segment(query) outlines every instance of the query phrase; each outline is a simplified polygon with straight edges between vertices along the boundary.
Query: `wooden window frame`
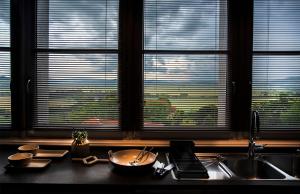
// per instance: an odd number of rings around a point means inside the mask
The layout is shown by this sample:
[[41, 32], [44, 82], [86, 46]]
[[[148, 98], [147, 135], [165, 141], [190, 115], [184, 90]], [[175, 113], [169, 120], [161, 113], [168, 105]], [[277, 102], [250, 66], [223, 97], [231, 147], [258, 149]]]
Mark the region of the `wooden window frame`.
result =
[[[251, 85], [252, 81], [253, 29], [253, 4], [254, 0], [228, 0], [228, 73], [232, 79], [227, 81], [227, 88], [230, 92], [229, 102], [228, 106], [231, 106], [230, 123], [231, 123], [230, 130], [181, 130], [143, 130], [143, 53], [143, 38], [144, 34], [143, 23], [143, 0], [119, 0], [119, 32], [118, 65], [119, 75], [120, 125], [120, 131], [116, 132], [105, 130], [97, 130], [89, 131], [89, 135], [94, 138], [111, 139], [135, 138], [144, 139], [221, 139], [246, 138], [249, 130], [250, 124], [252, 89]], [[36, 18], [36, 0], [11, 0], [11, 87], [12, 127], [8, 130], [1, 130], [1, 134], [9, 136], [28, 137], [44, 137], [49, 138], [66, 137], [70, 137], [70, 130], [32, 130], [33, 116], [34, 113], [32, 109], [35, 100], [35, 79], [33, 75], [36, 70], [35, 65], [36, 42], [35, 38], [36, 28], [35, 24]], [[291, 132], [281, 131], [274, 132], [270, 131], [261, 133], [262, 137], [271, 139], [278, 138], [284, 139], [295, 138], [297, 133], [299, 138], [300, 130]]]

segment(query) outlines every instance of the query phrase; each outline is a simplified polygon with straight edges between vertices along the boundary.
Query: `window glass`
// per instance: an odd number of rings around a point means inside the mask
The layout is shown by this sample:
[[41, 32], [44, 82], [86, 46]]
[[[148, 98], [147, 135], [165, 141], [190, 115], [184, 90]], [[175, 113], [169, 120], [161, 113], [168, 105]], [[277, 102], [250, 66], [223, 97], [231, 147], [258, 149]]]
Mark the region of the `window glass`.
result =
[[280, 130], [299, 129], [300, 125], [300, 37], [300, 1], [294, 0], [287, 0], [283, 1], [275, 0], [254, 0], [254, 43], [253, 68], [252, 109], [259, 111], [261, 116], [261, 123], [262, 129], [276, 129]]
[[118, 128], [119, 122], [118, 83], [117, 79], [118, 71], [118, 12], [119, 2], [116, 0], [84, 0], [80, 1], [58, 0], [38, 0], [37, 19], [37, 102], [34, 109], [36, 117], [34, 123], [34, 127], [38, 128], [49, 127], [74, 127], [78, 126], [108, 128]]
[[10, 47], [10, 1], [8, 0], [1, 0], [0, 3], [0, 125], [9, 125], [11, 122], [11, 103], [10, 82]]
[[226, 83], [228, 79], [227, 70], [227, 1], [223, 0], [203, 0], [199, 1], [191, 0], [145, 0], [144, 27], [144, 127], [189, 127], [205, 129], [212, 128], [225, 128], [228, 126], [227, 91]]

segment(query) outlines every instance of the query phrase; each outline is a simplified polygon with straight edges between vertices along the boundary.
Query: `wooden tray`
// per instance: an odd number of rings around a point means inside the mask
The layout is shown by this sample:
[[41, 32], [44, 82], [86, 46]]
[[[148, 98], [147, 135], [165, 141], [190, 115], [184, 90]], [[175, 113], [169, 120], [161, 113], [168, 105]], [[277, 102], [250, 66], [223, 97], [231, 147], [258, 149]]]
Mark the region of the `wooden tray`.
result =
[[33, 157], [36, 158], [60, 158], [65, 156], [69, 151], [67, 150], [44, 150], [40, 149], [36, 152], [38, 153]]
[[10, 164], [9, 164], [4, 167], [8, 170], [17, 170], [34, 169], [41, 169], [45, 168], [50, 164], [51, 160], [52, 159], [32, 159], [32, 160], [28, 165], [20, 167], [16, 167]]

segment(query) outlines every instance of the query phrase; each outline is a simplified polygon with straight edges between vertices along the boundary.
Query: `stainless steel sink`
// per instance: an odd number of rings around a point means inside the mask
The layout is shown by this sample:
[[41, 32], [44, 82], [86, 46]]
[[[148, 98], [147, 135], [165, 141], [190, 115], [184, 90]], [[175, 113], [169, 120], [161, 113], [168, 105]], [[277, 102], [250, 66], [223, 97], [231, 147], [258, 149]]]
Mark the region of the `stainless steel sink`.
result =
[[[224, 180], [228, 179], [243, 180], [299, 180], [300, 170], [300, 154], [268, 154], [260, 155], [259, 157], [249, 158], [247, 154], [228, 154], [224, 153], [220, 154], [213, 154], [214, 156], [210, 154], [204, 154], [196, 153], [196, 155], [204, 165], [207, 169], [209, 176], [208, 180]], [[172, 171], [172, 175], [174, 179], [178, 180], [174, 175]], [[199, 179], [193, 178], [187, 180], [197, 180]], [[167, 158], [169, 163], [168, 156]]]
[[271, 164], [265, 161], [258, 159], [252, 159], [236, 157], [232, 157], [234, 158], [226, 158], [222, 161], [226, 166], [236, 177], [236, 178], [245, 179], [285, 179], [286, 177], [284, 173], [275, 167]]
[[289, 175], [295, 178], [300, 178], [300, 154], [265, 154], [262, 158], [271, 163], [280, 169], [285, 172]]
[[[231, 173], [230, 173], [224, 169], [227, 168], [222, 164], [221, 163], [218, 158], [219, 155], [211, 154], [202, 154], [196, 153], [196, 155], [198, 158], [202, 163], [207, 170], [209, 177], [207, 178], [194, 178], [196, 177], [188, 178], [181, 178], [179, 179], [175, 174], [173, 169], [171, 172], [172, 178], [176, 180], [209, 180], [207, 181], [214, 180], [226, 180], [231, 178]], [[166, 154], [166, 158], [168, 163], [170, 163], [169, 154]]]

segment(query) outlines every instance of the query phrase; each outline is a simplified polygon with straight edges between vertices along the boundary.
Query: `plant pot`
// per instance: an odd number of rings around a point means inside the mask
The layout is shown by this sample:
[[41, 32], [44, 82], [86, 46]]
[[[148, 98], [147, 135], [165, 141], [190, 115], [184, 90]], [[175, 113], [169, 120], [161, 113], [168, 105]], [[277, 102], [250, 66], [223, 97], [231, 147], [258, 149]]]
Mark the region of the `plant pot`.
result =
[[82, 158], [86, 157], [90, 155], [90, 147], [88, 142], [83, 143], [79, 144], [77, 142], [73, 141], [71, 147], [71, 152], [72, 158]]

